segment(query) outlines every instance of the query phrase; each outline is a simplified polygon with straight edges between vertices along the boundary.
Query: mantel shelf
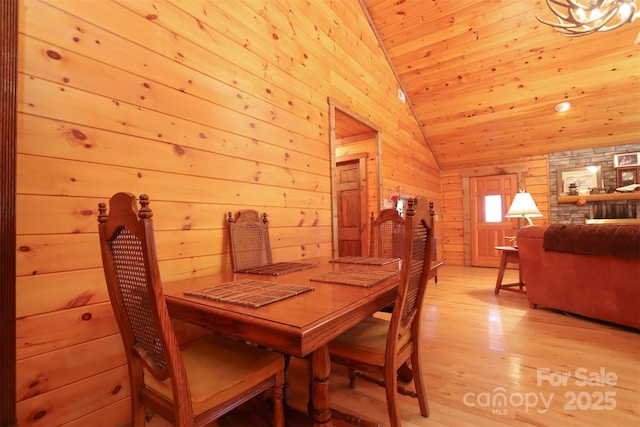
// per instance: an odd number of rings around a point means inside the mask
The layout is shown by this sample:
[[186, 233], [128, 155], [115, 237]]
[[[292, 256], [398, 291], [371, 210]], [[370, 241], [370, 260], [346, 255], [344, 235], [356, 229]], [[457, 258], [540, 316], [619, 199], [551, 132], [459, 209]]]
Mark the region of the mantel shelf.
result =
[[589, 195], [579, 196], [581, 195], [573, 196], [558, 196], [558, 203], [575, 203], [582, 198], [589, 202], [621, 201], [626, 200], [640, 200], [640, 192], [633, 192], [631, 193], [617, 193], [599, 194]]

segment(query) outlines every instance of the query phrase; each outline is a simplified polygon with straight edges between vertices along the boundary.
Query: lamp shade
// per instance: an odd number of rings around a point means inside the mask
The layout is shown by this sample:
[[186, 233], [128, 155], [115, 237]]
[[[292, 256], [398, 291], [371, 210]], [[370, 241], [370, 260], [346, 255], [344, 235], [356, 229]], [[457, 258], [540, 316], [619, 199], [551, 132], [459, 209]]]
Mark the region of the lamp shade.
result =
[[531, 223], [529, 217], [543, 217], [542, 213], [540, 212], [530, 194], [526, 192], [518, 192], [515, 196], [511, 205], [504, 217], [513, 218], [517, 217], [526, 218], [529, 223]]

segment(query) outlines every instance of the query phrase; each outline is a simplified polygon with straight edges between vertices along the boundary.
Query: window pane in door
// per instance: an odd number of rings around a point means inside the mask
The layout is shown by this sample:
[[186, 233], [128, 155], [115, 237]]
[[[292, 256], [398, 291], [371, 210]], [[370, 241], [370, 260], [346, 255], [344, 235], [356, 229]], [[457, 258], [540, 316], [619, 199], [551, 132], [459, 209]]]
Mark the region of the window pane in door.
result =
[[501, 195], [486, 195], [485, 198], [485, 222], [490, 223], [498, 223], [502, 222], [502, 199]]

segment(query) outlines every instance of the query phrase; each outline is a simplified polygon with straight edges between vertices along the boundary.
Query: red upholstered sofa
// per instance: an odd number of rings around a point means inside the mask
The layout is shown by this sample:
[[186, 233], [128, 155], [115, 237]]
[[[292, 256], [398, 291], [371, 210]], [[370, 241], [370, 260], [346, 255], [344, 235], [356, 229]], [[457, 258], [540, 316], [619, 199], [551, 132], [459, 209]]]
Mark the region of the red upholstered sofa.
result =
[[518, 233], [517, 242], [519, 248], [520, 264], [530, 306], [552, 308], [592, 318], [640, 329], [640, 225], [568, 225], [550, 224], [542, 226], [535, 225], [522, 228]]

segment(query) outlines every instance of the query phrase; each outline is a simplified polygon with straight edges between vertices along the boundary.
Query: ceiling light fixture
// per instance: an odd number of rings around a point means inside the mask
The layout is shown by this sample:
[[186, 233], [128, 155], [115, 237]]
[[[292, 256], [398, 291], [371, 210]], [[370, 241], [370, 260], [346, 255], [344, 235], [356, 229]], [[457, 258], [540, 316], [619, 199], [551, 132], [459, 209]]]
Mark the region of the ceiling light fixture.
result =
[[559, 23], [547, 21], [535, 16], [539, 21], [554, 28], [563, 35], [569, 37], [575, 37], [590, 34], [599, 31], [609, 31], [618, 28], [624, 24], [632, 21], [637, 17], [636, 10], [636, 2], [632, 0], [545, 0], [549, 8], [556, 16]]
[[564, 112], [569, 110], [571, 106], [572, 105], [568, 102], [561, 102], [555, 106], [555, 110], [558, 112]]

